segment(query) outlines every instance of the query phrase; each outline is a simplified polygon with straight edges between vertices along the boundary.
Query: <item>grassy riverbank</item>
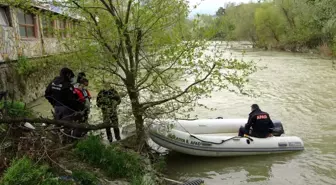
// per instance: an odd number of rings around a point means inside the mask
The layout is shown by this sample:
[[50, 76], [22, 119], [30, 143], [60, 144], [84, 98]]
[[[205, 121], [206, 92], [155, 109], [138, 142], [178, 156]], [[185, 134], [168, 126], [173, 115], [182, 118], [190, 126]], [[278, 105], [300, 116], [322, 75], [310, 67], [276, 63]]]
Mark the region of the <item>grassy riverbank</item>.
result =
[[74, 184], [84, 184], [88, 185], [103, 184], [111, 184], [112, 182], [116, 182], [124, 184], [139, 185], [148, 185], [157, 183], [153, 180], [155, 177], [149, 166], [152, 166], [147, 158], [132, 150], [128, 150], [119, 144], [114, 144], [110, 146], [107, 146], [102, 143], [100, 136], [89, 136], [88, 138], [79, 142], [72, 148], [62, 151], [62, 154], [50, 161], [46, 160], [32, 159], [26, 155], [19, 158], [8, 159], [12, 161], [9, 166], [5, 171], [1, 179], [1, 184], [5, 185], [14, 184], [53, 184], [57, 185]]
[[[1, 160], [0, 161], [0, 185], [31, 184], [44, 184], [62, 185], [69, 184], [83, 184], [87, 185], [100, 184], [114, 184], [112, 183], [139, 185], [146, 184], [157, 184], [156, 175], [157, 171], [153, 162], [146, 154], [137, 152], [129, 147], [124, 145], [124, 141], [116, 142], [112, 144], [104, 144], [102, 136], [98, 135], [89, 135], [84, 139], [65, 145], [60, 144], [59, 136], [53, 127], [43, 127], [39, 124], [34, 124], [35, 130], [29, 130], [20, 124], [1, 124], [0, 133], [2, 140], [0, 147]], [[6, 102], [5, 107], [2, 103], [0, 107], [4, 111], [5, 115], [1, 115], [0, 119], [4, 118], [8, 119], [26, 117], [32, 118], [36, 117], [33, 112], [25, 107], [23, 103], [17, 102]]]

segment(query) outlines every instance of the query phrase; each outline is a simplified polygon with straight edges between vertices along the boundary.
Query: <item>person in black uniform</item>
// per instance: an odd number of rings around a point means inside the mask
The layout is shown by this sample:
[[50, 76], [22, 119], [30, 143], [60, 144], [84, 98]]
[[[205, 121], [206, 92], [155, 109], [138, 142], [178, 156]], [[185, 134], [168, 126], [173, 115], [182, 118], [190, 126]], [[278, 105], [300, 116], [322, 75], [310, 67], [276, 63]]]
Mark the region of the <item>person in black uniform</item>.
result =
[[[79, 101], [77, 96], [74, 90], [74, 86], [72, 85], [76, 82], [75, 76], [72, 70], [68, 68], [62, 68], [59, 76], [54, 79], [47, 87], [45, 91], [45, 97], [50, 103], [54, 108], [54, 120], [73, 121], [78, 121], [82, 117], [81, 112], [84, 108], [84, 104]], [[67, 135], [71, 135], [72, 130], [66, 129], [65, 132]]]
[[57, 120], [72, 120], [75, 118], [74, 115], [76, 112], [82, 110], [84, 106], [83, 104], [79, 102], [76, 94], [74, 91], [74, 87], [72, 83], [74, 82], [74, 74], [72, 70], [68, 68], [63, 68], [60, 72], [60, 76], [56, 77], [47, 87], [45, 93], [45, 97], [50, 103], [54, 108], [55, 118]]
[[[245, 125], [245, 127], [241, 127], [239, 130], [239, 136], [243, 137], [245, 133], [246, 134], [254, 137], [263, 138], [269, 137], [272, 132], [274, 125], [268, 113], [266, 112], [261, 111], [258, 105], [254, 103], [251, 107], [251, 112], [249, 115], [248, 121]], [[251, 126], [252, 127], [252, 131], [250, 133], [250, 131]]]

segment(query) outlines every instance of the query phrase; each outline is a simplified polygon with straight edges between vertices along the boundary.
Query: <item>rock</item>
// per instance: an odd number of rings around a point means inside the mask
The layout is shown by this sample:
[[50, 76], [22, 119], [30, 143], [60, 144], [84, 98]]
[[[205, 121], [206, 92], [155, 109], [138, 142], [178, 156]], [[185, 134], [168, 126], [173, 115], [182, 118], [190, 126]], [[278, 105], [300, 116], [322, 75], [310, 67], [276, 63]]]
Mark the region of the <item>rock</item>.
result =
[[35, 130], [35, 127], [29, 123], [27, 121], [24, 125], [25, 127], [31, 129], [31, 130]]
[[130, 185], [130, 183], [125, 181], [120, 180], [112, 181], [107, 181], [106, 179], [106, 185]]
[[66, 173], [71, 174], [72, 174], [72, 171], [70, 170], [65, 170]]

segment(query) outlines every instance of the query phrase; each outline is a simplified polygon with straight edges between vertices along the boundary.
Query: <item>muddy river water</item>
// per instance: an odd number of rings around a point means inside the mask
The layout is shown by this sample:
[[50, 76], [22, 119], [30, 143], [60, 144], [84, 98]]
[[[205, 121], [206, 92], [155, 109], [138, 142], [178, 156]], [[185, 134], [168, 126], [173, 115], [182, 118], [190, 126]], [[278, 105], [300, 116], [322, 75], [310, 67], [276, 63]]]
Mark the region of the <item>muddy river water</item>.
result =
[[[205, 180], [206, 184], [233, 185], [249, 184], [254, 185], [275, 184], [273, 185], [306, 184], [318, 185], [329, 184], [336, 184], [336, 70], [333, 70], [331, 61], [318, 58], [308, 54], [297, 54], [282, 52], [260, 51], [249, 51], [243, 55], [245, 60], [254, 60], [261, 66], [267, 66], [267, 69], [259, 71], [252, 75], [250, 84], [261, 96], [253, 98], [223, 91], [214, 93], [213, 97], [202, 101], [209, 107], [217, 109], [214, 111], [198, 108], [195, 113], [200, 118], [214, 118], [220, 116], [227, 118], [247, 118], [252, 103], [258, 103], [261, 109], [269, 113], [273, 119], [281, 120], [287, 135], [293, 135], [301, 137], [305, 145], [305, 151], [278, 155], [216, 158], [195, 157], [172, 152], [167, 157], [168, 176], [173, 179], [182, 180], [201, 178]], [[35, 102], [34, 110], [48, 115], [51, 108], [43, 98]], [[241, 58], [242, 54], [240, 50], [228, 50], [232, 55]]]

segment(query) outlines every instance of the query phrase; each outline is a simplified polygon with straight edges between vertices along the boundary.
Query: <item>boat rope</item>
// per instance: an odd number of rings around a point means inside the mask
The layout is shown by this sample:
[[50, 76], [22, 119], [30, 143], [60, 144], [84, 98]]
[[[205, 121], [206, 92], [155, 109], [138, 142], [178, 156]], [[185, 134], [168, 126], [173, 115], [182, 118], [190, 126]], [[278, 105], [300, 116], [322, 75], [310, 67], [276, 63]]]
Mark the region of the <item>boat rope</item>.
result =
[[84, 115], [84, 114], [87, 109], [86, 107], [85, 109], [81, 111], [77, 111], [64, 104], [53, 97], [51, 96], [45, 96], [46, 98], [50, 98], [57, 102], [58, 103], [62, 106], [73, 112], [73, 113], [63, 117], [62, 120], [64, 120], [66, 118], [71, 118], [69, 117], [73, 116], [80, 114], [78, 115]]
[[243, 137], [239, 136], [234, 136], [228, 139], [224, 140], [222, 140], [222, 141], [218, 143], [209, 141], [205, 141], [193, 135], [187, 130], [177, 121], [177, 122], [184, 130], [186, 132], [191, 136], [189, 137], [192, 137], [202, 142], [207, 143], [214, 144], [218, 144], [216, 145], [222, 144], [227, 141], [237, 138], [246, 138], [251, 141], [252, 141], [254, 140], [250, 137], [245, 135]]
[[52, 99], [63, 106], [70, 110], [74, 112], [78, 112], [76, 111], [68, 106], [67, 106], [53, 97], [51, 96], [44, 96], [47, 98], [51, 98]]
[[220, 141], [222, 142], [217, 143], [209, 141], [205, 141], [196, 137], [196, 136], [190, 134], [190, 137], [192, 137], [202, 142], [213, 144], [218, 144], [216, 145], [222, 144], [227, 141], [237, 138], [246, 138], [251, 141], [253, 141], [253, 139], [247, 136], [242, 136], [244, 137], [238, 136], [234, 136], [228, 139], [224, 140]]

